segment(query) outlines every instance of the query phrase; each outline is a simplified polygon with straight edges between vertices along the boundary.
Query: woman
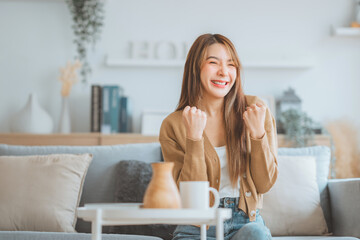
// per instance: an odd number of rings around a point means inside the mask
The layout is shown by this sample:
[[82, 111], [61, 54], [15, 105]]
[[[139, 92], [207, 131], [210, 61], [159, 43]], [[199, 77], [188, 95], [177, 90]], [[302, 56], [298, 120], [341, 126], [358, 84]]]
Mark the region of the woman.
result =
[[[189, 51], [185, 65], [181, 94], [177, 109], [164, 120], [161, 127], [159, 139], [165, 161], [174, 163], [173, 176], [179, 187], [180, 181], [209, 181], [210, 185], [218, 190], [221, 198], [220, 207], [227, 207], [232, 209], [233, 217], [224, 223], [224, 229], [225, 239], [271, 239], [270, 230], [266, 228], [258, 209], [262, 208], [262, 194], [268, 191], [275, 183], [278, 173], [276, 157], [277, 151], [276, 130], [274, 118], [263, 102], [255, 96], [245, 96], [242, 90], [240, 74], [241, 65], [234, 46], [229, 39], [219, 34], [203, 34], [196, 39]], [[200, 228], [195, 226], [178, 226], [174, 233], [174, 239], [199, 239], [200, 233]], [[208, 239], [215, 238], [215, 227], [210, 227], [207, 232]], [[211, 196], [210, 205], [215, 201]]]

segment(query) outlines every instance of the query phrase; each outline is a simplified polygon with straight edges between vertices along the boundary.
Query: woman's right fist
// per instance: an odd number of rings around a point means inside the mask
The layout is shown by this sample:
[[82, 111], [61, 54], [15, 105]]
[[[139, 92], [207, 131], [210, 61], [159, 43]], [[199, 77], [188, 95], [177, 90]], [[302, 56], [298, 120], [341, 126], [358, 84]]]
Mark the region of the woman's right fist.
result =
[[187, 133], [187, 137], [193, 140], [201, 140], [202, 138], [203, 132], [205, 128], [207, 119], [206, 113], [195, 107], [186, 106], [183, 111], [182, 115], [183, 121], [186, 127]]

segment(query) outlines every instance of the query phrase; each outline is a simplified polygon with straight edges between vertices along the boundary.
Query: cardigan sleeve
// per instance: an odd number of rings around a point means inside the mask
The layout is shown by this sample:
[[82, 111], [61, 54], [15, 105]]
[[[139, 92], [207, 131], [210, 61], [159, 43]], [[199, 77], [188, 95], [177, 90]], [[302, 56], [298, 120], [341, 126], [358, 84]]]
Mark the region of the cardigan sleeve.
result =
[[258, 193], [264, 193], [270, 190], [276, 181], [278, 173], [277, 160], [277, 142], [276, 125], [275, 120], [271, 113], [267, 107], [266, 111], [265, 122], [265, 135], [260, 139], [255, 139], [250, 137], [250, 143], [251, 148], [250, 159], [250, 169], [253, 180]]
[[204, 139], [197, 141], [192, 140], [187, 138], [179, 133], [179, 127], [170, 119], [165, 119], [161, 126], [159, 138], [164, 159], [165, 162], [174, 162], [173, 174], [174, 180], [179, 188], [180, 181], [206, 181], [208, 180], [206, 172], [205, 156], [204, 149]]

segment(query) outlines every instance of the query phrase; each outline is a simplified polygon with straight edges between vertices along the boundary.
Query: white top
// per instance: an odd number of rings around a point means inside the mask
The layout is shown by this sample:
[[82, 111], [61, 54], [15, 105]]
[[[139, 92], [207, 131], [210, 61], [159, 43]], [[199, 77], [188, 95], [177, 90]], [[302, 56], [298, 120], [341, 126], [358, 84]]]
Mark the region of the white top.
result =
[[220, 184], [219, 192], [220, 198], [229, 197], [239, 197], [240, 183], [240, 177], [238, 182], [238, 186], [236, 189], [232, 188], [230, 178], [228, 172], [228, 168], [226, 150], [226, 146], [222, 146], [220, 147], [215, 147], [215, 149], [219, 157], [221, 169], [221, 173]]

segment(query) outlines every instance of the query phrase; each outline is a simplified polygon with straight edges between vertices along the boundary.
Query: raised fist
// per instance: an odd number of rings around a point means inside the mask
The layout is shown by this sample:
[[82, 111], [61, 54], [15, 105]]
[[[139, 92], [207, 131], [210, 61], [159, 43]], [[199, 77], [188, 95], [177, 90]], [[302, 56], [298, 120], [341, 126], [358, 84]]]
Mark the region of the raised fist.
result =
[[249, 131], [252, 138], [259, 139], [263, 137], [265, 133], [265, 121], [266, 107], [261, 104], [257, 103], [253, 104], [246, 108], [246, 110], [243, 114], [243, 118], [248, 131]]
[[183, 121], [186, 127], [187, 133], [187, 138], [189, 138], [193, 140], [201, 140], [203, 135], [203, 132], [205, 128], [207, 119], [206, 113], [195, 107], [186, 106], [183, 111], [182, 115]]

